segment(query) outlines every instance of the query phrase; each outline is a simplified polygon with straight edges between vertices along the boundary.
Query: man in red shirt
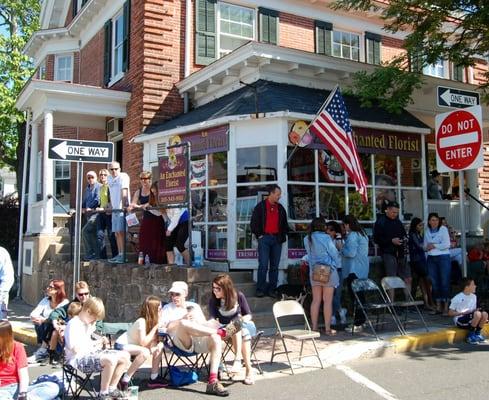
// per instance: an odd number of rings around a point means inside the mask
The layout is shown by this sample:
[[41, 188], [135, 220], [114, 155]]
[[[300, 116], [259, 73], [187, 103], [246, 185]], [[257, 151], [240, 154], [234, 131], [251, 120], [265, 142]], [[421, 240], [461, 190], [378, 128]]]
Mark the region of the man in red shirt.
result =
[[[281, 195], [281, 190], [278, 185], [274, 184], [269, 187], [269, 194], [267, 198], [256, 205], [253, 211], [251, 219], [251, 230], [258, 240], [258, 275], [256, 293], [257, 298], [267, 295], [271, 297], [276, 297], [276, 291], [278, 276], [278, 267], [279, 267], [282, 245], [286, 241], [288, 230], [288, 225], [286, 212], [283, 206], [279, 202]], [[267, 271], [268, 273], [268, 285], [267, 282]]]

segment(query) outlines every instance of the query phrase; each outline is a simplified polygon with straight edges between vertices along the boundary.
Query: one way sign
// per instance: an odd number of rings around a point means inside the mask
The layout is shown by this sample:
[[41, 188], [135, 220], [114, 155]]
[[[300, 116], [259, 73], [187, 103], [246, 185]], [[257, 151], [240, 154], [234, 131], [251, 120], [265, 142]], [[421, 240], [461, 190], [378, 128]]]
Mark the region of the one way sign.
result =
[[438, 106], [442, 107], [461, 108], [465, 108], [475, 106], [480, 104], [479, 99], [479, 93], [472, 91], [466, 91], [448, 87], [438, 86], [437, 89], [437, 94]]
[[90, 141], [86, 141], [62, 139], [49, 139], [49, 151], [48, 158], [58, 160], [99, 163], [109, 163], [113, 161], [113, 142]]

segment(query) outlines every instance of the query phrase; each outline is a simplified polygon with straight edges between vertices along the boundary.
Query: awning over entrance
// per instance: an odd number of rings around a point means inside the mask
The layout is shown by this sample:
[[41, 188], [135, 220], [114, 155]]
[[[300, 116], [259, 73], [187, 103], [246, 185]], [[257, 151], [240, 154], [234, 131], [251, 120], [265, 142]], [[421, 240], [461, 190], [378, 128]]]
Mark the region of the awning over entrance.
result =
[[[311, 118], [316, 114], [328, 96], [331, 91], [303, 87], [294, 85], [260, 80], [251, 85], [243, 87], [233, 92], [177, 117], [162, 124], [149, 126], [145, 131], [145, 135], [150, 135], [214, 120], [222, 121], [223, 118], [237, 116], [256, 115], [263, 117], [270, 113], [288, 112], [292, 118], [297, 117], [306, 119]], [[392, 114], [379, 107], [363, 108], [357, 98], [344, 96], [352, 125], [358, 127], [374, 128], [404, 132], [430, 133], [430, 128], [414, 116], [405, 110], [399, 114]]]

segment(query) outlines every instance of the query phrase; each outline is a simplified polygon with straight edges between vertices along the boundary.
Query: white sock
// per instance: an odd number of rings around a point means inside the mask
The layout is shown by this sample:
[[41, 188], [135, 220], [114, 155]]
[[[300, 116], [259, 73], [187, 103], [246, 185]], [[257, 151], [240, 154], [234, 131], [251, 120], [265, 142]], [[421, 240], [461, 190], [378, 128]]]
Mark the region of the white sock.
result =
[[109, 392], [109, 390], [105, 390], [107, 391], [100, 391], [100, 394], [103, 395], [110, 393]]
[[116, 390], [116, 387], [114, 386], [109, 386], [108, 389], [108, 393], [112, 392]]
[[123, 373], [125, 374], [123, 375], [121, 380], [123, 381], [121, 382], [127, 383], [129, 382], [131, 378], [129, 377], [127, 373]]
[[150, 375], [151, 380], [155, 380], [158, 376], [158, 373], [151, 373], [151, 377]]

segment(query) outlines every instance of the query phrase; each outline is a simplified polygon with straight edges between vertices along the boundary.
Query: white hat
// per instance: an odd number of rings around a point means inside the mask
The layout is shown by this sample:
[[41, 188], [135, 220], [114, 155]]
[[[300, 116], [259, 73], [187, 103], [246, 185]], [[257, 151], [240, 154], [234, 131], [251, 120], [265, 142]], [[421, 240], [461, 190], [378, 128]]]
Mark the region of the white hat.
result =
[[188, 294], [188, 286], [186, 282], [182, 281], [177, 281], [173, 282], [171, 287], [168, 292], [173, 293], [177, 293], [185, 296], [186, 295]]
[[90, 176], [94, 177], [96, 180], [97, 176], [96, 172], [91, 170], [90, 172], [89, 170], [86, 174], [87, 177]]

